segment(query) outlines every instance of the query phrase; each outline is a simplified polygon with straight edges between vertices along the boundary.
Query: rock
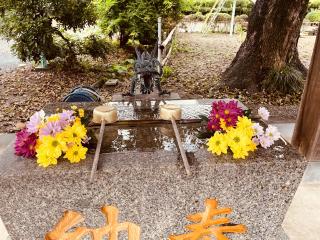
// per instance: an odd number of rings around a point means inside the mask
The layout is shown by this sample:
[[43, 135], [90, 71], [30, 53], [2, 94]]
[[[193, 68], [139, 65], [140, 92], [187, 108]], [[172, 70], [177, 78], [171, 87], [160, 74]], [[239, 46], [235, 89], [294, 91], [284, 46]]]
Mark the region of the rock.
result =
[[104, 85], [109, 87], [112, 86], [116, 86], [118, 84], [119, 80], [117, 79], [111, 79], [107, 81], [106, 81]]
[[16, 125], [16, 129], [21, 130], [25, 128], [26, 126], [26, 124], [22, 122], [18, 122]]

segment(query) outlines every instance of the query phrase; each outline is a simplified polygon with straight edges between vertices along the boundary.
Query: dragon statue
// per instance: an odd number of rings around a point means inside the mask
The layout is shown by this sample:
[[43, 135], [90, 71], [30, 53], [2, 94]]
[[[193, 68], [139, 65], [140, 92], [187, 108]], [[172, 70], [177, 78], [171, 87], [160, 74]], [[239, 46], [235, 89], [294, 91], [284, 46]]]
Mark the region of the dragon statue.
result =
[[161, 84], [160, 82], [162, 74], [163, 73], [161, 63], [157, 60], [156, 56], [157, 46], [156, 46], [150, 55], [146, 50], [142, 54], [136, 47], [135, 51], [136, 51], [137, 58], [134, 64], [134, 70], [135, 74], [131, 80], [131, 85], [130, 92], [122, 95], [127, 96], [134, 96], [137, 84], [141, 83], [140, 84], [140, 90], [141, 94], [149, 94], [154, 91], [154, 87], [159, 91], [159, 95], [170, 94], [170, 93], [166, 91], [161, 89]]

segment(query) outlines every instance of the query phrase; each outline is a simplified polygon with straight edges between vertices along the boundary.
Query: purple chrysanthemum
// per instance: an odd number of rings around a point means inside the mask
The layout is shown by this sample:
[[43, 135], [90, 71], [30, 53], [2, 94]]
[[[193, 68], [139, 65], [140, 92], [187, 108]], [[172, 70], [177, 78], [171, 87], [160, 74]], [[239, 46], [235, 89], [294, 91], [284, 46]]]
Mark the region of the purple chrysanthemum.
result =
[[50, 135], [53, 136], [58, 133], [61, 132], [62, 128], [59, 122], [58, 121], [54, 121], [52, 122], [48, 122], [44, 127], [40, 129], [39, 136], [41, 137]]
[[39, 127], [45, 116], [45, 112], [42, 110], [41, 110], [32, 115], [26, 125], [27, 129], [27, 132], [31, 134], [34, 133], [36, 133], [39, 129]]
[[212, 110], [209, 117], [208, 128], [209, 130], [214, 131], [218, 131], [222, 130], [220, 124], [222, 119], [223, 120], [224, 120], [226, 127], [232, 127], [236, 125], [239, 116], [243, 116], [243, 109], [239, 108], [236, 101], [224, 102], [226, 101], [217, 101], [219, 102], [214, 102], [212, 105]]
[[31, 134], [27, 132], [27, 129], [24, 129], [16, 133], [15, 150], [15, 154], [18, 156], [22, 156], [27, 158], [31, 158], [35, 156], [36, 155], [35, 146], [36, 148], [37, 137], [35, 134]]

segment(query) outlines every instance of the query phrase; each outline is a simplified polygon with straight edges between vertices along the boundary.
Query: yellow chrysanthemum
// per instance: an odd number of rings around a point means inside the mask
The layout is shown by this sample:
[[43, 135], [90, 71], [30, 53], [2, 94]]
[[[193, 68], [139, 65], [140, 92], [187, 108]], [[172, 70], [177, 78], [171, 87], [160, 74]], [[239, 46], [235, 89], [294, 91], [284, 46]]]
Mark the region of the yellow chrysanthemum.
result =
[[67, 159], [72, 163], [77, 163], [86, 158], [86, 153], [88, 149], [82, 146], [79, 146], [75, 144], [67, 150], [65, 156], [63, 157]]
[[39, 165], [40, 166], [45, 167], [45, 168], [51, 165], [57, 165], [57, 158], [51, 157], [45, 154], [42, 154], [38, 153], [37, 156], [37, 162]]
[[252, 140], [252, 138], [250, 134], [248, 136], [248, 129], [244, 128], [245, 129], [238, 127], [229, 131], [228, 131], [226, 136], [228, 140], [228, 145], [233, 153], [233, 157], [236, 159], [241, 158], [245, 159], [244, 158], [248, 156], [248, 152], [250, 151], [254, 151], [256, 148], [256, 146]]
[[84, 116], [84, 109], [79, 109], [78, 111], [80, 119], [81, 118], [85, 117]]
[[87, 130], [86, 129], [79, 121], [75, 121], [73, 125], [72, 126], [68, 126], [63, 133], [65, 138], [66, 138], [68, 143], [72, 143], [71, 142], [75, 143], [80, 144], [82, 140], [84, 140], [86, 137]]
[[228, 146], [227, 141], [224, 134], [223, 134], [219, 132], [215, 132], [214, 136], [209, 139], [208, 146], [208, 151], [210, 151], [213, 153], [218, 154], [216, 155], [221, 155], [222, 153], [226, 154], [228, 149]]
[[75, 105], [74, 105], [70, 107], [72, 108], [71, 109], [75, 111], [78, 107]]
[[64, 145], [65, 143], [61, 141], [61, 139], [57, 137], [53, 137], [49, 135], [47, 136], [43, 136], [40, 143], [39, 147], [37, 149], [37, 153], [43, 156], [45, 155], [50, 157], [51, 158], [58, 158], [61, 156], [62, 152], [65, 147]]
[[245, 159], [249, 154], [249, 153], [248, 149], [247, 149], [243, 147], [239, 147], [235, 149], [233, 148], [231, 148], [231, 150], [233, 153], [233, 158], [236, 159]]
[[254, 134], [253, 123], [250, 119], [245, 116], [241, 117], [238, 117], [237, 128], [242, 130], [249, 138], [252, 138]]
[[60, 119], [60, 118], [59, 114], [54, 114], [50, 116], [47, 118], [48, 123], [49, 122], [53, 122], [61, 120]]
[[233, 127], [229, 126], [230, 127], [227, 126], [225, 120], [221, 118], [220, 121], [220, 125], [221, 129], [223, 129], [225, 131], [231, 130]]
[[74, 121], [74, 123], [82, 124], [81, 123], [81, 119], [78, 117], [76, 117]]

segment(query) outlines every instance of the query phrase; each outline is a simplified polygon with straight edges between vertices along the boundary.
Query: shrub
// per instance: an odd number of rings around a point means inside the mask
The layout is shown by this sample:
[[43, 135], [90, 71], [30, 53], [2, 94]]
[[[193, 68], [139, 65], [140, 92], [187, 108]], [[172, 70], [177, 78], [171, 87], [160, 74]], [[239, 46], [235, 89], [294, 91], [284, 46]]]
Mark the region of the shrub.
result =
[[198, 13], [187, 15], [186, 18], [187, 20], [192, 21], [203, 21], [205, 20], [205, 16], [200, 12], [196, 12]]
[[284, 94], [288, 94], [297, 93], [301, 92], [303, 89], [303, 74], [299, 71], [292, 67], [288, 66], [285, 67], [279, 70], [271, 70], [268, 76], [262, 83], [262, 85], [267, 91], [272, 92], [280, 92]]
[[320, 22], [320, 10], [315, 10], [310, 12], [306, 15], [306, 19], [310, 21], [311, 22]]
[[94, 58], [100, 58], [105, 59], [107, 54], [110, 50], [112, 48], [112, 44], [107, 41], [106, 39], [102, 38], [100, 38], [94, 35], [91, 35], [87, 37], [81, 42], [80, 49], [81, 54], [86, 54], [91, 56]]
[[216, 21], [219, 22], [227, 21], [231, 20], [231, 15], [226, 13], [219, 13], [217, 16]]
[[244, 14], [240, 15], [239, 15], [235, 17], [235, 21], [238, 22], [248, 22], [248, 15]]

